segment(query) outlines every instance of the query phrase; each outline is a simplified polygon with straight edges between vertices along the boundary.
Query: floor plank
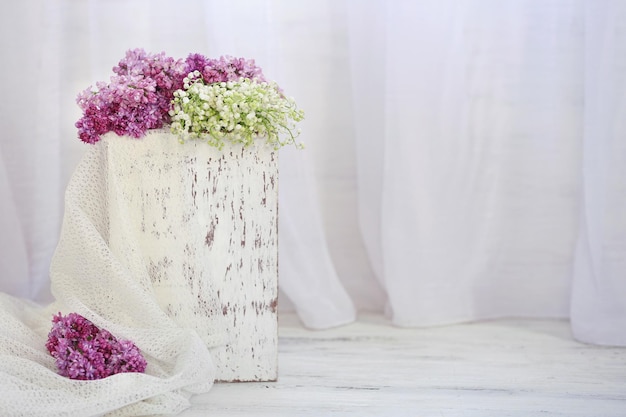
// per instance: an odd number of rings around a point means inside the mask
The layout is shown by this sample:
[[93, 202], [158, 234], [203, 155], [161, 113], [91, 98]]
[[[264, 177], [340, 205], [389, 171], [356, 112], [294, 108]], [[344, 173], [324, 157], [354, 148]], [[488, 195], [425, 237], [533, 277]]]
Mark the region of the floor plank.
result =
[[351, 325], [323, 331], [305, 330], [293, 315], [282, 315], [280, 326], [279, 351], [279, 380], [275, 383], [218, 384], [207, 394], [192, 399], [193, 406], [179, 417], [220, 416], [457, 416], [569, 416], [626, 416], [626, 349], [585, 345], [572, 340], [568, 322], [553, 320], [501, 320], [423, 329], [405, 329], [392, 327], [381, 316], [365, 315]]

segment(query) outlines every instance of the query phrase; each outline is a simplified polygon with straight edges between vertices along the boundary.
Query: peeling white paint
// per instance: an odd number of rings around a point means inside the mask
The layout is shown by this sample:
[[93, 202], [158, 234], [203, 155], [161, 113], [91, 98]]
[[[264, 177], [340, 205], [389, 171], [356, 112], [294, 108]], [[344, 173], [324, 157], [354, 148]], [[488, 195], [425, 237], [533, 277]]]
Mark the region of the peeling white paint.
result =
[[277, 320], [278, 238], [277, 234], [278, 172], [277, 154], [272, 148], [261, 145], [248, 149], [237, 146], [226, 147], [222, 152], [204, 143], [195, 141], [180, 144], [176, 136], [164, 131], [152, 131], [145, 138], [134, 140], [122, 138], [108, 145], [108, 165], [114, 165], [119, 188], [125, 194], [123, 200], [127, 205], [133, 228], [159, 304], [178, 324], [195, 328], [210, 346], [218, 339], [225, 337], [225, 345], [211, 349], [217, 368], [216, 379], [220, 381], [267, 381], [277, 379]]

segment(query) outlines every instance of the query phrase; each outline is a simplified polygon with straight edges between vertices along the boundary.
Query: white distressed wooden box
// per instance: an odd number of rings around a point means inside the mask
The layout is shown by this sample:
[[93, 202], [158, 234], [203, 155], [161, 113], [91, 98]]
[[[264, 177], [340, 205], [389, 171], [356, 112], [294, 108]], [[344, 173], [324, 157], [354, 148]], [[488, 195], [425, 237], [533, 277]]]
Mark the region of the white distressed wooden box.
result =
[[278, 238], [277, 234], [278, 172], [277, 156], [273, 148], [262, 145], [250, 148], [227, 146], [221, 151], [201, 141], [178, 142], [177, 137], [166, 131], [152, 131], [142, 139], [114, 138], [108, 142], [107, 156], [109, 165], [115, 165], [115, 181], [122, 182], [123, 193], [159, 304], [182, 326], [195, 328], [207, 342], [223, 336], [225, 344], [211, 349], [217, 369], [216, 381], [272, 381], [277, 379], [277, 340]]

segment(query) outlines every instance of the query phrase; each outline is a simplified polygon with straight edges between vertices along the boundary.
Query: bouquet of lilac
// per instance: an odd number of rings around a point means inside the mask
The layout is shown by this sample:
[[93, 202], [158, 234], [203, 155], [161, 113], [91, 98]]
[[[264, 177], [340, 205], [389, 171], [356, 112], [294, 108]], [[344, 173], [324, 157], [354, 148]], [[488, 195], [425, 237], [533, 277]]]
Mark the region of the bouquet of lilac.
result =
[[[76, 123], [80, 140], [94, 144], [107, 132], [139, 138], [149, 130], [170, 126], [172, 132], [178, 135], [182, 143], [188, 138], [206, 140], [210, 145], [222, 148], [225, 140], [250, 146], [257, 137], [265, 137], [268, 143], [277, 148], [286, 144], [295, 144], [295, 138], [299, 133], [295, 128], [295, 122], [303, 120], [303, 112], [298, 110], [293, 99], [285, 97], [281, 89], [274, 83], [267, 82], [260, 68], [255, 65], [254, 60], [224, 56], [217, 59], [210, 59], [198, 54], [190, 54], [186, 60], [176, 60], [163, 54], [150, 54], [141, 49], [127, 51], [125, 56], [113, 70], [114, 74], [109, 84], [98, 82], [95, 89], [90, 87], [79, 94], [77, 102], [84, 115]], [[287, 139], [282, 140], [278, 134], [287, 134]]]
[[92, 380], [104, 378], [121, 372], [144, 372], [147, 364], [139, 350], [132, 342], [125, 340], [118, 340], [106, 330], [99, 328], [81, 315], [73, 313], [63, 317], [60, 313], [52, 318], [53, 325], [48, 337], [46, 348], [55, 359], [60, 375], [79, 380]]

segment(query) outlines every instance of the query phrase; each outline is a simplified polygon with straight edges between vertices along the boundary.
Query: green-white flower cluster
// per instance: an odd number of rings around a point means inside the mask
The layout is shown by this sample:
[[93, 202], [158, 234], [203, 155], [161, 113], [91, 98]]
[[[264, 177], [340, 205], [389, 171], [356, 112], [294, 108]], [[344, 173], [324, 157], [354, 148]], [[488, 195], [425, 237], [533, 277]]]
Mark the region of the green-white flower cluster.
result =
[[170, 112], [172, 132], [178, 135], [183, 142], [187, 138], [205, 140], [211, 145], [221, 149], [227, 142], [240, 143], [246, 146], [252, 145], [257, 138], [264, 138], [267, 143], [277, 149], [284, 145], [291, 144], [301, 147], [295, 140], [299, 133], [295, 126], [296, 122], [301, 121], [304, 117], [304, 113], [298, 109], [293, 99], [284, 97], [275, 83], [259, 82], [244, 78], [237, 81], [220, 82], [205, 84], [197, 70], [184, 79], [184, 88], [174, 92], [173, 108]]

